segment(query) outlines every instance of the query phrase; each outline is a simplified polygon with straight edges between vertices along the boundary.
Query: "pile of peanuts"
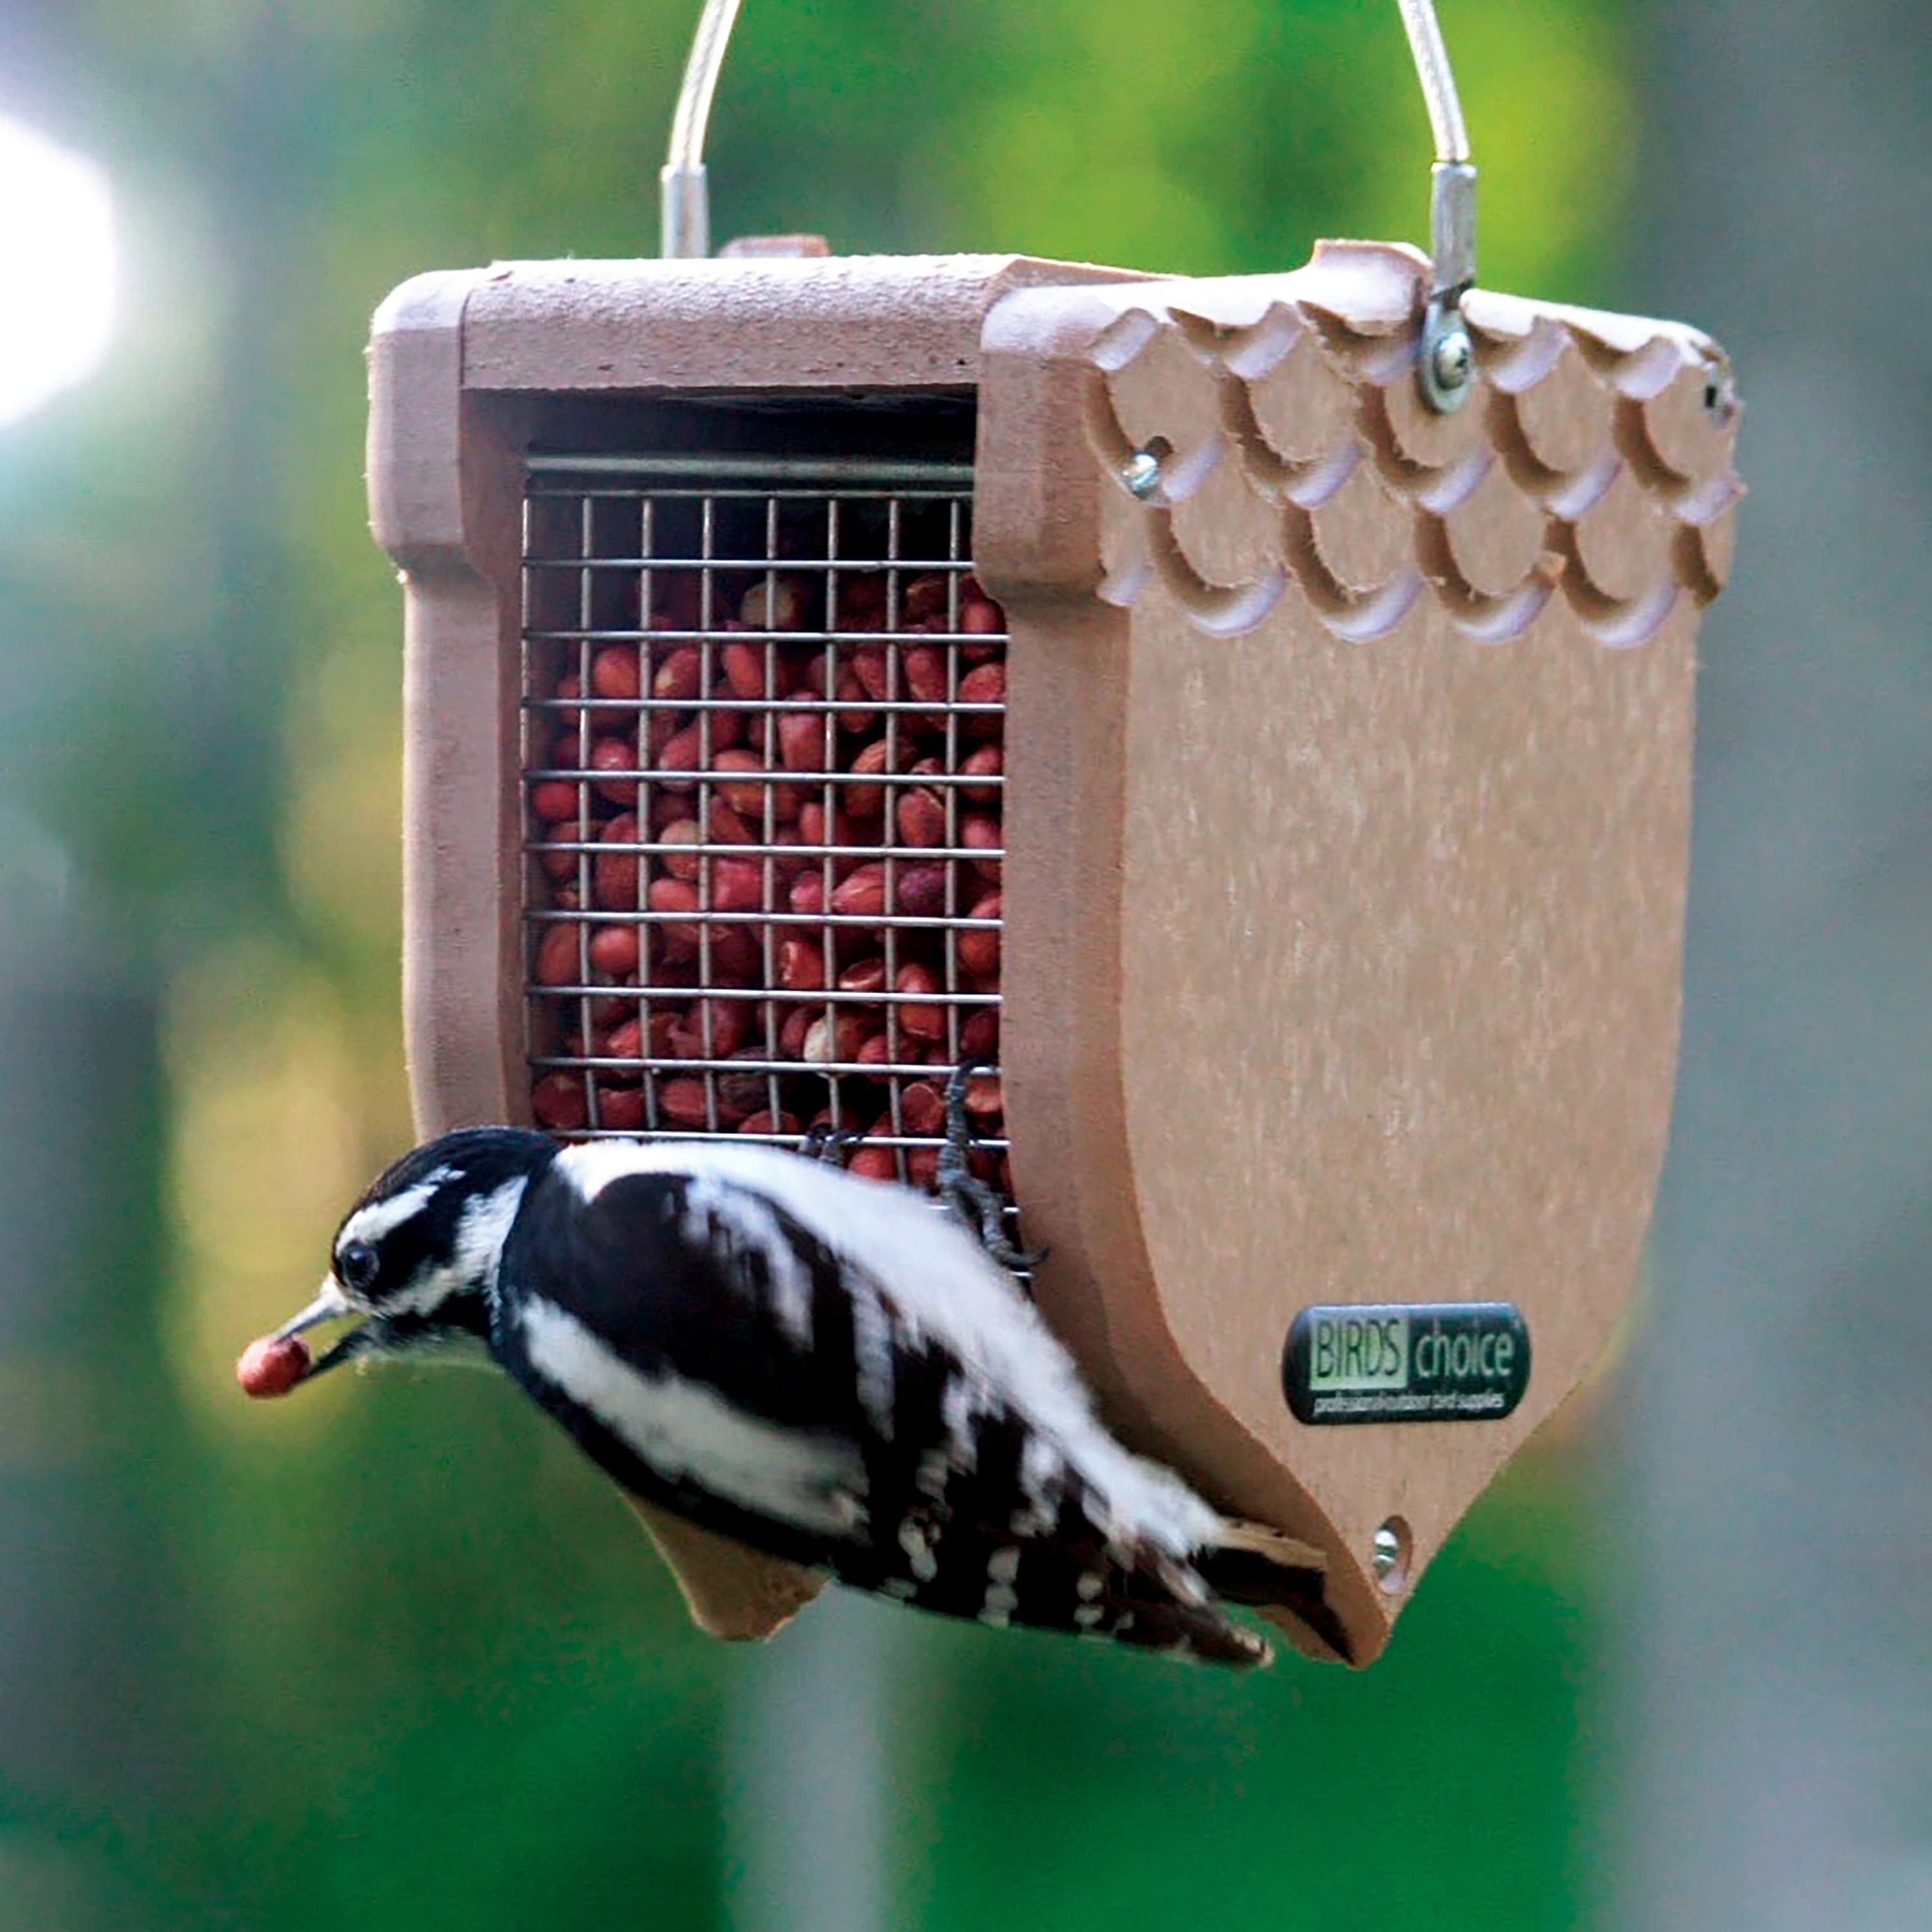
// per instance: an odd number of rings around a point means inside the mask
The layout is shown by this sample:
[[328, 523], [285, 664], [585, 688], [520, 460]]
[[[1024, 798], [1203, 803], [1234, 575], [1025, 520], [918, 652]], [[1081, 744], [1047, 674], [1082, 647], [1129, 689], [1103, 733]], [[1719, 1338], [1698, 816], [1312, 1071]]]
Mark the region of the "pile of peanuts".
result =
[[[854, 1172], [931, 1184], [951, 1068], [998, 1055], [1006, 620], [964, 566], [920, 574], [768, 572], [739, 586], [659, 570], [638, 639], [557, 645], [554, 663], [533, 656], [527, 785], [532, 875], [533, 1115], [554, 1130], [737, 1134], [790, 1142], [818, 1124], [862, 1136], [844, 1159]], [[1004, 1126], [1000, 1080], [990, 1071], [969, 1082], [966, 1106], [976, 1133], [996, 1141]], [[974, 1156], [981, 1177], [1010, 1190], [1004, 1155], [986, 1148]]]

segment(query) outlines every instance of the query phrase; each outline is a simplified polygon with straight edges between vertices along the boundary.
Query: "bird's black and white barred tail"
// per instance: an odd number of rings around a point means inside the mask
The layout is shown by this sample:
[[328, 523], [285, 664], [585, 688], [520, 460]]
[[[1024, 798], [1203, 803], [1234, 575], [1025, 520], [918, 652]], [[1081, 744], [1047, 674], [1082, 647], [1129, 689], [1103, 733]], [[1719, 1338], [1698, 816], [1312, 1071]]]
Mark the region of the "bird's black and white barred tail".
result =
[[620, 1484], [707, 1527], [901, 1602], [986, 1623], [1054, 1628], [1235, 1665], [1265, 1662], [1270, 1646], [1218, 1605], [1201, 1566], [1226, 1564], [1241, 1594], [1312, 1610], [1321, 1635], [1320, 1575], [1305, 1552], [1270, 1564], [1280, 1587], [1253, 1589], [1254, 1552], [1223, 1552], [1222, 1519], [1168, 1472], [1130, 1455], [1099, 1424], [1069, 1358], [1001, 1270], [918, 1196], [764, 1148], [606, 1142], [567, 1149], [529, 1187], [504, 1249], [491, 1346], [504, 1365]]

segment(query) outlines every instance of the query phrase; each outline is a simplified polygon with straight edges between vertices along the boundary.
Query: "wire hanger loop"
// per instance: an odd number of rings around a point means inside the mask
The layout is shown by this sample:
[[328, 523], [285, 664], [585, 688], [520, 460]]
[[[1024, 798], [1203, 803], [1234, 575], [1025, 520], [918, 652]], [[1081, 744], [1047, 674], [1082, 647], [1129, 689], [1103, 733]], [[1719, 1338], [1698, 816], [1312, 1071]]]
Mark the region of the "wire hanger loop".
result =
[[[1460, 407], [1473, 385], [1474, 347], [1460, 314], [1460, 298], [1475, 278], [1475, 170], [1452, 70], [1432, 0], [1396, 0], [1430, 121], [1436, 150], [1431, 193], [1431, 284], [1420, 349], [1418, 382], [1431, 406], [1444, 412]], [[660, 172], [662, 255], [668, 258], [704, 256], [710, 250], [708, 188], [703, 151], [717, 80], [742, 0], [706, 0], [677, 97], [666, 163]]]

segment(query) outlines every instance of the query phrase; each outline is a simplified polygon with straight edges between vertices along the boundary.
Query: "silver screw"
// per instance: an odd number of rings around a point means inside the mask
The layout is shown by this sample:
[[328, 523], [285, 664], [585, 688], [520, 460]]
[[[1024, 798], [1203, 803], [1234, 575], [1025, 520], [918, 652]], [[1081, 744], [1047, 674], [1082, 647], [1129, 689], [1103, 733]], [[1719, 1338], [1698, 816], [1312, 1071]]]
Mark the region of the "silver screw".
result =
[[1372, 1565], [1378, 1586], [1391, 1594], [1403, 1587], [1407, 1540], [1402, 1528], [1393, 1518], [1378, 1528], [1373, 1534]]
[[1446, 390], [1465, 386], [1471, 379], [1474, 359], [1472, 344], [1466, 330], [1458, 327], [1445, 333], [1435, 344], [1432, 352], [1432, 370], [1438, 386]]
[[1121, 470], [1122, 478], [1129, 490], [1137, 500], [1145, 500], [1154, 494], [1161, 484], [1161, 459], [1151, 450], [1142, 449], [1136, 451]]
[[1473, 343], [1452, 297], [1432, 297], [1425, 314], [1418, 377], [1426, 400], [1438, 412], [1449, 413], [1460, 408], [1469, 394], [1476, 374]]

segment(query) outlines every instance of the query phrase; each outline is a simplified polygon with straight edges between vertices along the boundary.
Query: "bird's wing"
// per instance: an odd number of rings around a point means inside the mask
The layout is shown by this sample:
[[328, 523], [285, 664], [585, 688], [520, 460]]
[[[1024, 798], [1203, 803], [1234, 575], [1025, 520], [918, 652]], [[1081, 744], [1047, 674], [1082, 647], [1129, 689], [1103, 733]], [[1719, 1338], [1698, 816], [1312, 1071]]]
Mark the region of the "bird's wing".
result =
[[496, 1350], [508, 1370], [625, 1489], [694, 1523], [796, 1564], [829, 1566], [845, 1582], [952, 1616], [1071, 1629], [1244, 1663], [1261, 1660], [1267, 1646], [1215, 1607], [1189, 1558], [1218, 1519], [1175, 1478], [1129, 1455], [1101, 1429], [1063, 1351], [996, 1264], [914, 1196], [766, 1150], [598, 1144], [568, 1151], [533, 1190], [505, 1253]]

